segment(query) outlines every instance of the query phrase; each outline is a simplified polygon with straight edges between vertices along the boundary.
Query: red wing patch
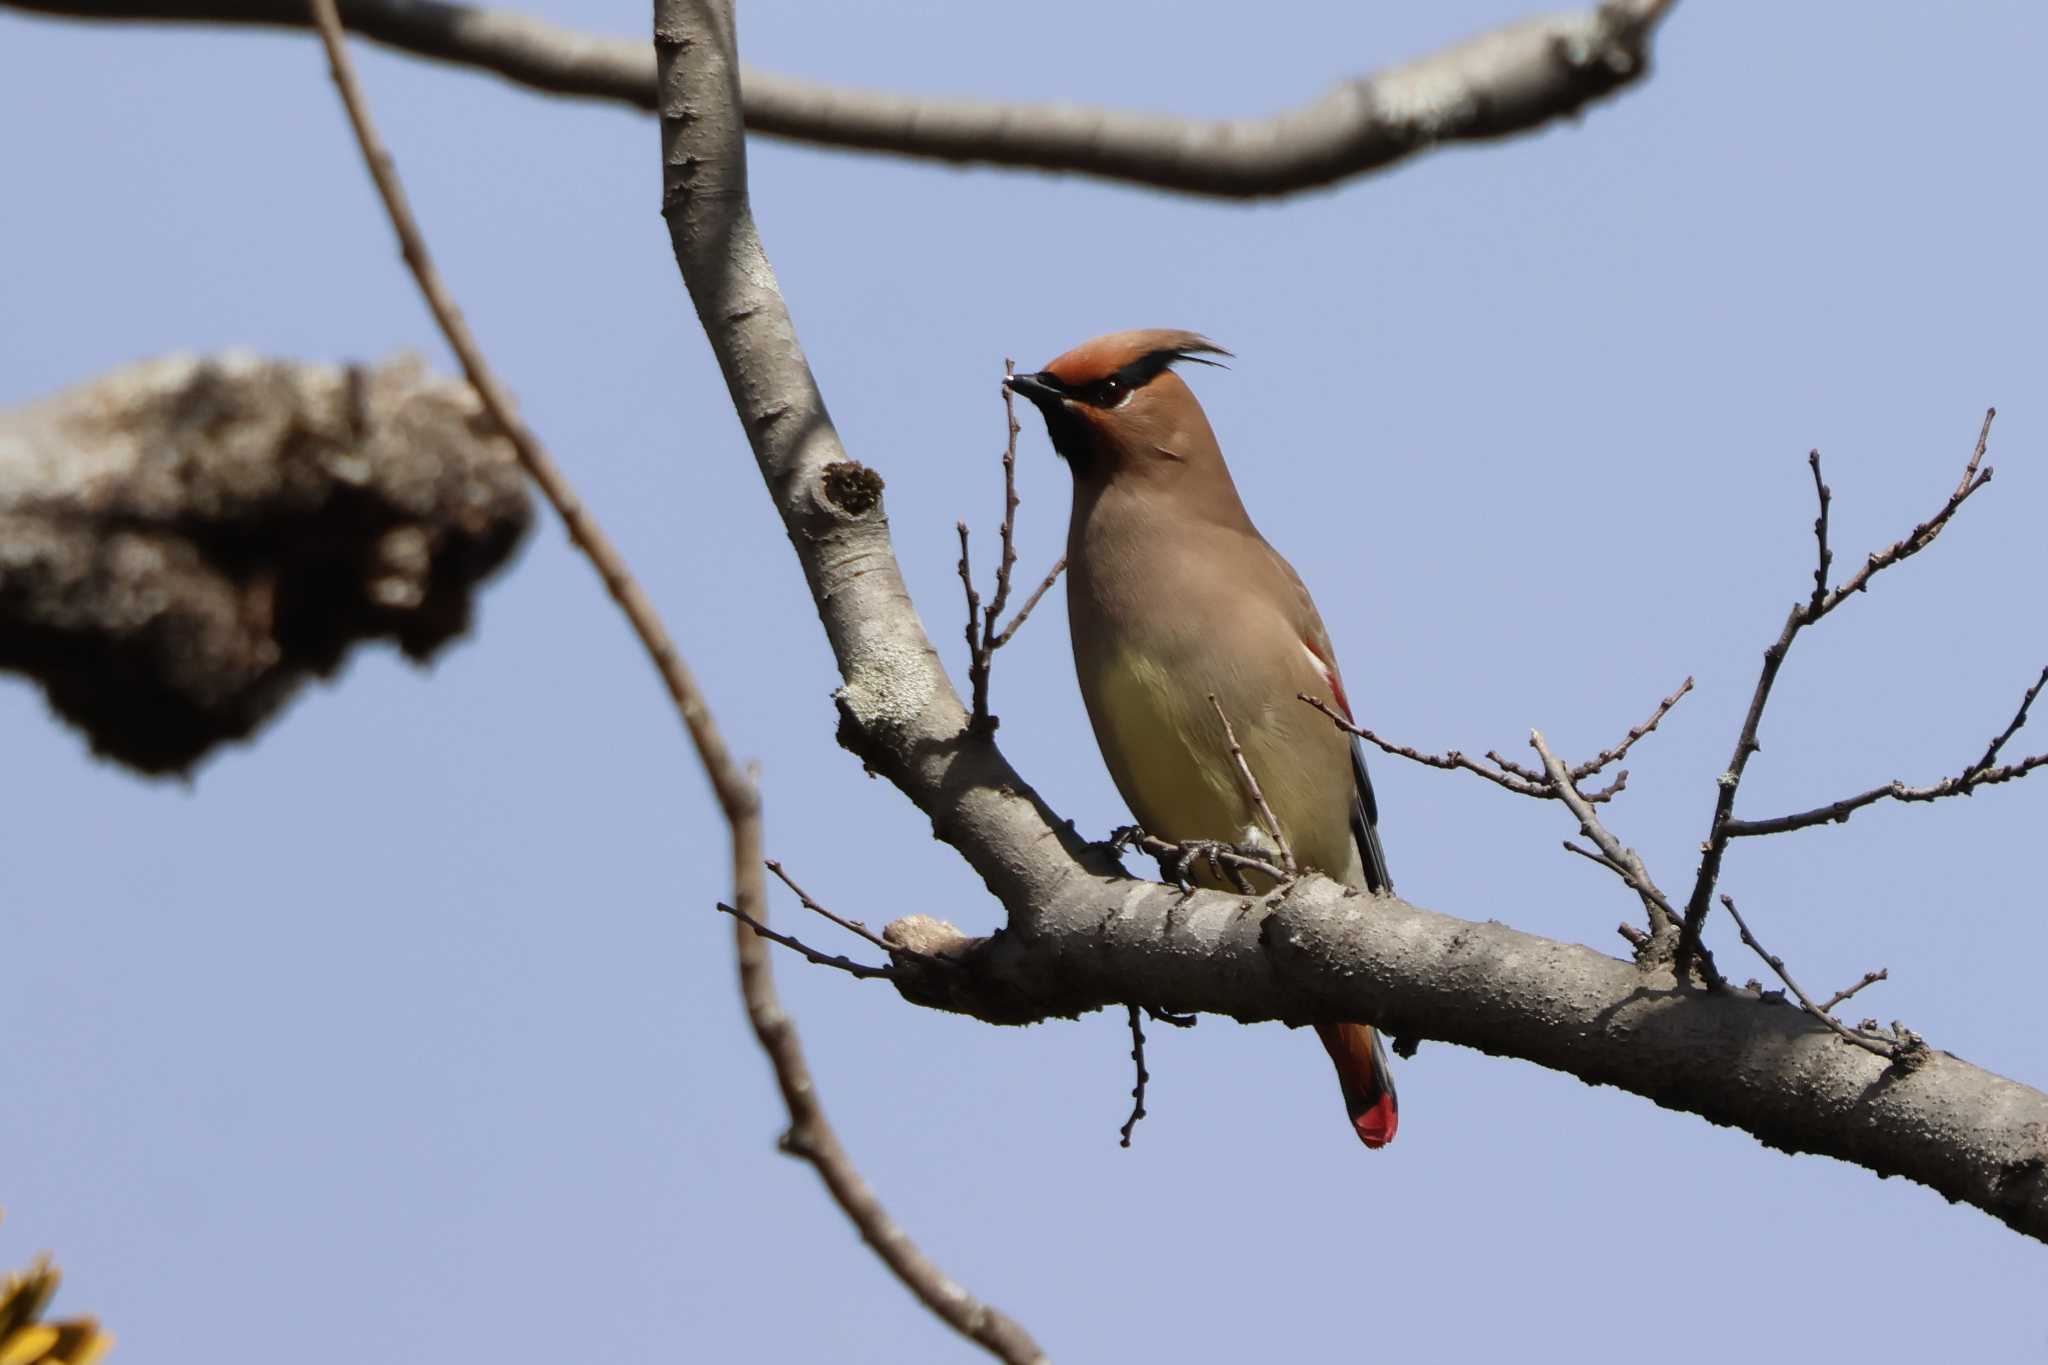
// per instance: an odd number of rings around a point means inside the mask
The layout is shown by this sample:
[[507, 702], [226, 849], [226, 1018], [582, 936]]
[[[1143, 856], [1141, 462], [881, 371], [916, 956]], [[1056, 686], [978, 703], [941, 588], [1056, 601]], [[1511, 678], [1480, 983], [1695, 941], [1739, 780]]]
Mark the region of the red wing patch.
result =
[[1331, 699], [1346, 720], [1356, 724], [1340, 679], [1333, 664], [1308, 640], [1301, 643], [1321, 674], [1331, 694]]

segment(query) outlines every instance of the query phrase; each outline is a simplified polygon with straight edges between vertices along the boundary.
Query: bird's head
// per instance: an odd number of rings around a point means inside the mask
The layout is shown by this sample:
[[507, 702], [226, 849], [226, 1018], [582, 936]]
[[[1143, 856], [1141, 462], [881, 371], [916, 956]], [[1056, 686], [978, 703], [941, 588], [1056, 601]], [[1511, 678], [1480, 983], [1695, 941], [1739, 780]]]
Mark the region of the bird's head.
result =
[[1183, 470], [1221, 468], [1221, 458], [1212, 429], [1191, 390], [1172, 369], [1177, 362], [1218, 363], [1203, 357], [1230, 354], [1197, 333], [1170, 329], [1145, 329], [1105, 334], [1071, 349], [1036, 373], [1012, 375], [1005, 383], [1011, 390], [1029, 399], [1044, 417], [1054, 449], [1067, 460], [1077, 480], [1097, 483], [1128, 476], [1164, 475], [1171, 466]]

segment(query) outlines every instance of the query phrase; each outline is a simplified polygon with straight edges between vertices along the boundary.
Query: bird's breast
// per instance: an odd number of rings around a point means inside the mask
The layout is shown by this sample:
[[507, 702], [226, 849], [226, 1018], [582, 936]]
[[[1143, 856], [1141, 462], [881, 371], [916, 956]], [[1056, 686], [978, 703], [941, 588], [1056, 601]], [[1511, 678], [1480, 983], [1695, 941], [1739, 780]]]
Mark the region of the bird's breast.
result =
[[1206, 692], [1180, 661], [1134, 648], [1110, 648], [1091, 659], [1078, 659], [1081, 688], [1107, 767], [1134, 815], [1149, 832], [1172, 841], [1194, 838], [1235, 839], [1247, 823], [1244, 797], [1227, 758], [1227, 743]]

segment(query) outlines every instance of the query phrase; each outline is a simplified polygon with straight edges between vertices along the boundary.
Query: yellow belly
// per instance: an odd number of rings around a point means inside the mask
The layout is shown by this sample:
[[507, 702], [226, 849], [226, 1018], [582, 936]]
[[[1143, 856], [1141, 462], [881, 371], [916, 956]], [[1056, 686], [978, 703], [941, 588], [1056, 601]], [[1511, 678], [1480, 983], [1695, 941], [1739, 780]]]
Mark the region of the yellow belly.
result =
[[[1158, 659], [1123, 651], [1105, 660], [1082, 686], [1099, 744], [1116, 785], [1139, 822], [1153, 835], [1175, 841], [1197, 838], [1239, 841], [1252, 821], [1250, 805], [1230, 765], [1226, 738], [1205, 693], [1179, 679]], [[1233, 729], [1249, 724], [1252, 718], [1232, 718]]]

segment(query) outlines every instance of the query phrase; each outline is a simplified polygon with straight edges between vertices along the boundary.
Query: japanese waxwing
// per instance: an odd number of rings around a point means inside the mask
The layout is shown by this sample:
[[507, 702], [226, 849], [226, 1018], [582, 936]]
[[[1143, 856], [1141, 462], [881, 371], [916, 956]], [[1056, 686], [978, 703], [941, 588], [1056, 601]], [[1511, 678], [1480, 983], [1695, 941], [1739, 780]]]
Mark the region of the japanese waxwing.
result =
[[[1350, 715], [1330, 638], [1299, 575], [1262, 537], [1247, 514], [1205, 414], [1174, 364], [1228, 353], [1196, 333], [1163, 329], [1118, 332], [1096, 338], [1063, 354], [1037, 373], [1015, 375], [1005, 382], [1042, 412], [1053, 447], [1071, 469], [1074, 491], [1067, 550], [1067, 591], [1078, 682], [1104, 759], [1122, 796], [1145, 831], [1167, 841], [1212, 840], [1278, 852], [1280, 834], [1298, 864], [1364, 891], [1389, 893], [1391, 885], [1376, 828], [1377, 810], [1362, 750], [1296, 695], [1320, 696]], [[1337, 1071], [1353, 1129], [1368, 1148], [1382, 1147], [1396, 1135], [1397, 1105], [1387, 1054], [1372, 1027], [1339, 1022], [1316, 1027]], [[1217, 709], [1227, 716], [1279, 830], [1268, 829], [1231, 754]], [[1222, 889], [1213, 870], [1196, 869], [1197, 879]]]

